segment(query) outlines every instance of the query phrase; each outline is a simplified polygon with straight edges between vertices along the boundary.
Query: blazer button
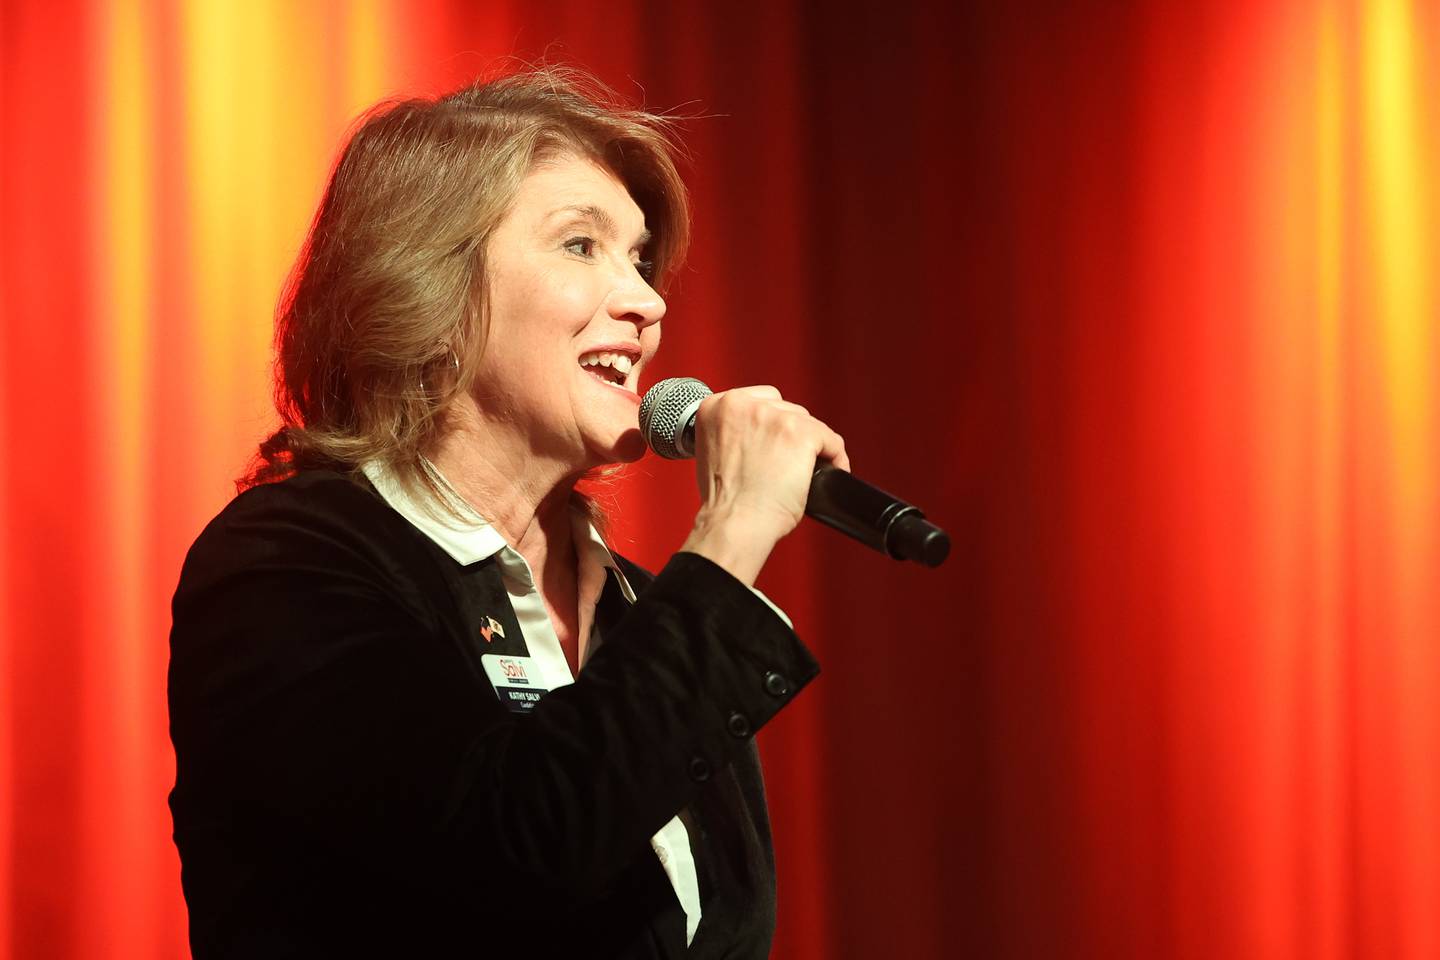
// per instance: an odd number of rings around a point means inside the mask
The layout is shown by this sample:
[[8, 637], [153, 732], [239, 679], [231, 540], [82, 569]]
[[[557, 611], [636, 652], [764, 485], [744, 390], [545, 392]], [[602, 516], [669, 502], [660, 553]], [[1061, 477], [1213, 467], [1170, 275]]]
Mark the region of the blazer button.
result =
[[790, 692], [790, 685], [788, 680], [778, 672], [770, 671], [765, 674], [764, 681], [764, 689], [773, 696], [784, 696]]
[[709, 779], [711, 772], [710, 764], [702, 757], [697, 756], [691, 759], [689, 763], [688, 772], [691, 779], [697, 782], [703, 782]]
[[744, 738], [750, 735], [751, 731], [751, 725], [747, 718], [742, 714], [738, 712], [732, 712], [727, 721], [727, 728], [730, 734], [737, 738]]

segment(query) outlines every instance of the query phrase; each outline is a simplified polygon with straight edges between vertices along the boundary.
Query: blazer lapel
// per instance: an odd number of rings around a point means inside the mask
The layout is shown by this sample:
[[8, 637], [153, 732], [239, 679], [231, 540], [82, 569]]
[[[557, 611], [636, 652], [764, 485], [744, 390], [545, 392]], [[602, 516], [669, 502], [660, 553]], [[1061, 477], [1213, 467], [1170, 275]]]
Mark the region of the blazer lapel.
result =
[[[614, 569], [607, 569], [606, 581], [596, 605], [595, 619], [600, 629], [602, 638], [613, 631], [631, 607], [621, 588]], [[637, 596], [648, 583], [648, 577], [640, 583], [626, 571], [626, 578]]]
[[504, 584], [495, 555], [463, 567], [446, 555], [452, 574], [452, 592], [461, 616], [468, 647], [477, 657], [487, 654], [515, 657], [529, 656], [528, 647]]

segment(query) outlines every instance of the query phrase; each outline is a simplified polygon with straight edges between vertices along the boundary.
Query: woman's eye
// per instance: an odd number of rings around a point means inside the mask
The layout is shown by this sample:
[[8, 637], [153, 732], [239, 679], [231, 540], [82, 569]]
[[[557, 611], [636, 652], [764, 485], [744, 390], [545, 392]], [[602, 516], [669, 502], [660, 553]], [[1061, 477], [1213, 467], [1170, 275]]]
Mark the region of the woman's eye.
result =
[[566, 251], [588, 259], [593, 255], [594, 251], [595, 242], [592, 238], [586, 237], [577, 237], [566, 241], [563, 247]]
[[654, 279], [654, 264], [653, 260], [640, 260], [633, 263], [634, 267], [642, 278], [648, 283]]

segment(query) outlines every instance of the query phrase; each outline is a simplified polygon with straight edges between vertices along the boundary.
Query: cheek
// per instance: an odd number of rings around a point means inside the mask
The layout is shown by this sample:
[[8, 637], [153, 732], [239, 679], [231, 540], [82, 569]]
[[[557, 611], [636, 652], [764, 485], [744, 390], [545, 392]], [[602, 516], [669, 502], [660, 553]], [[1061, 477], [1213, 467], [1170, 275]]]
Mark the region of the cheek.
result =
[[531, 369], [544, 369], [560, 359], [573, 360], [572, 340], [589, 324], [590, 315], [584, 311], [584, 301], [570, 294], [547, 286], [535, 285], [524, 291], [503, 302], [492, 302], [492, 316], [490, 330], [491, 353], [507, 357], [509, 363]]
[[586, 328], [599, 311], [601, 298], [577, 277], [569, 276], [565, 270], [552, 270], [543, 275], [526, 292], [526, 308], [537, 325], [558, 336], [572, 335]]
[[661, 324], [657, 322], [645, 328], [640, 333], [640, 337], [643, 359], [648, 362], [657, 353], [661, 343]]

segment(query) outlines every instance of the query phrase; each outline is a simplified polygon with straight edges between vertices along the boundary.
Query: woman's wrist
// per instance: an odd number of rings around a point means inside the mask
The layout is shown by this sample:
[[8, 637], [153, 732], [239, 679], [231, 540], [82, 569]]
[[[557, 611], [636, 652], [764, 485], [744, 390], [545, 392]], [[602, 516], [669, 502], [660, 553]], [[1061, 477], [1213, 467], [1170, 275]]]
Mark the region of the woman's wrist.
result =
[[698, 554], [723, 568], [738, 580], [752, 587], [774, 546], [784, 533], [776, 531], [776, 525], [743, 510], [732, 508], [702, 508], [696, 517], [695, 525], [680, 550]]

